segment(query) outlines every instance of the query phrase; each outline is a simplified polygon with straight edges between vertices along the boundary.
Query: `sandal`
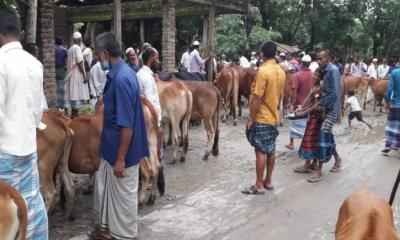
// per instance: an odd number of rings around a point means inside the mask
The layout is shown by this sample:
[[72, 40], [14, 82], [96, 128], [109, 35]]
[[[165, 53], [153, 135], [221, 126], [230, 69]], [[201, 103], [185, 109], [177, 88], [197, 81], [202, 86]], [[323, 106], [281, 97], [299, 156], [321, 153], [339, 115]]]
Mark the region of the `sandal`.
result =
[[261, 194], [259, 195], [265, 194], [265, 191], [263, 190], [256, 189], [258, 188], [254, 185], [253, 185], [251, 186], [250, 187], [243, 190], [242, 191], [243, 194], [252, 195], [256, 195]]
[[314, 183], [320, 182], [323, 178], [322, 176], [318, 177], [315, 175], [306, 180], [309, 182]]
[[340, 171], [341, 170], [341, 166], [339, 165], [334, 165], [330, 170], [330, 172], [335, 173]]
[[272, 186], [270, 187], [265, 184], [265, 183], [264, 181], [263, 185], [266, 190], [274, 190], [274, 187]]
[[112, 240], [112, 237], [109, 231], [110, 230], [106, 230], [99, 228], [101, 227], [97, 227], [92, 231], [87, 233], [87, 236], [92, 240]]
[[385, 147], [381, 152], [385, 154], [389, 153], [391, 150], [391, 148]]
[[294, 169], [294, 172], [299, 173], [311, 173], [311, 169], [306, 167], [303, 165], [301, 166], [299, 166]]
[[286, 145], [284, 146], [290, 150], [294, 150], [294, 146], [288, 145]]

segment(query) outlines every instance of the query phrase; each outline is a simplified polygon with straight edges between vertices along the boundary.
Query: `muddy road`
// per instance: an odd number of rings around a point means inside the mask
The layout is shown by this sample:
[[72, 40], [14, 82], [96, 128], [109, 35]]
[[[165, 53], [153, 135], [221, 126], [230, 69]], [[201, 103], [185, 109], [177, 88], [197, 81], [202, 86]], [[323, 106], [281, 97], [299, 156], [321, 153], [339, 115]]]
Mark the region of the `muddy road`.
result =
[[[204, 239], [209, 240], [232, 239], [309, 240], [334, 239], [334, 231], [339, 207], [347, 194], [366, 186], [372, 191], [388, 199], [397, 173], [400, 166], [400, 161], [397, 157], [398, 152], [392, 152], [389, 157], [382, 156], [380, 152], [384, 145], [384, 126], [387, 114], [365, 112], [365, 120], [373, 125], [372, 131], [360, 123], [353, 122], [353, 129], [347, 129], [347, 119], [334, 127], [339, 153], [343, 159], [342, 171], [335, 173], [328, 173], [333, 161], [324, 166], [325, 179], [319, 183], [310, 183], [306, 181], [308, 174], [297, 174], [293, 172], [294, 167], [303, 163], [298, 159], [297, 150], [291, 151], [283, 146], [289, 142], [288, 127], [279, 127], [280, 134], [277, 141], [277, 161], [273, 177], [274, 191], [268, 191], [265, 195], [251, 196], [244, 195], [239, 191], [255, 182], [255, 158], [254, 151], [245, 138], [244, 131], [245, 117], [240, 118], [238, 126], [234, 128], [232, 119], [220, 124], [221, 128], [220, 139], [220, 156], [211, 158], [206, 162], [201, 160], [205, 149], [206, 135], [203, 126], [190, 128], [190, 149], [185, 162], [166, 166], [166, 195], [153, 206], [143, 206], [139, 212], [139, 232], [141, 239]], [[64, 219], [61, 210], [57, 208], [50, 216], [50, 240], [76, 239], [87, 239], [85, 235], [94, 225], [94, 214], [92, 209], [93, 197], [82, 193], [88, 182], [88, 176], [74, 176], [76, 187], [76, 220], [71, 222]], [[395, 216], [396, 225], [400, 227], [398, 208], [400, 204], [400, 194], [393, 207]], [[165, 160], [171, 159], [171, 147], [165, 150]], [[296, 150], [301, 140], [295, 140]]]

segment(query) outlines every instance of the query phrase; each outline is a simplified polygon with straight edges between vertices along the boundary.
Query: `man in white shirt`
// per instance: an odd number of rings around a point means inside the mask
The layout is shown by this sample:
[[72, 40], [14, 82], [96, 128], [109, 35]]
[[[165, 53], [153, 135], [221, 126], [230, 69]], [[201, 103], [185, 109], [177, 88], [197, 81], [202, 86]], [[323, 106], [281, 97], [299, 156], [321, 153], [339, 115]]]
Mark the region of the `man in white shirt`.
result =
[[356, 76], [361, 76], [365, 71], [364, 63], [362, 62], [357, 58], [356, 58], [354, 62], [350, 65], [350, 74]]
[[94, 107], [99, 99], [103, 96], [104, 87], [107, 79], [107, 72], [102, 69], [101, 64], [99, 61], [90, 69], [90, 83], [89, 83], [92, 101], [91, 102]]
[[48, 223], [46, 209], [40, 191], [40, 187], [37, 160], [36, 127], [38, 127], [42, 116], [43, 72], [42, 64], [34, 57], [25, 51], [19, 41], [20, 37], [21, 27], [19, 17], [10, 12], [0, 11], [0, 124], [0, 180], [17, 189], [22, 195], [26, 202], [28, 210], [28, 222], [26, 239], [35, 239], [48, 240]]
[[198, 41], [194, 41], [193, 44], [193, 49], [191, 53], [190, 54], [190, 72], [196, 73], [200, 73], [204, 66], [205, 61], [207, 61], [210, 57], [203, 59], [200, 57], [199, 50], [200, 43]]
[[[367, 73], [369, 79], [376, 79], [378, 78], [377, 67], [378, 63], [378, 59], [376, 58], [375, 57], [372, 61], [372, 62], [368, 68]], [[368, 87], [367, 96], [367, 102], [369, 102], [373, 100], [374, 99], [374, 95], [370, 87]]]
[[190, 57], [189, 48], [187, 51], [186, 50], [182, 56], [181, 61], [182, 62], [180, 62], [184, 69], [185, 70], [189, 72], [190, 72]]
[[161, 119], [161, 107], [158, 94], [157, 87], [152, 69], [156, 69], [159, 63], [159, 54], [157, 50], [151, 47], [145, 50], [142, 54], [143, 62], [144, 64], [142, 68], [138, 71], [137, 75], [139, 83], [140, 93], [150, 101], [155, 109], [158, 116], [158, 122], [160, 127]]
[[378, 73], [376, 74], [378, 74], [378, 78], [387, 78], [389, 71], [390, 67], [387, 64], [387, 59], [383, 59], [382, 64], [381, 63], [378, 67], [378, 71], [377, 69]]
[[256, 53], [257, 52], [253, 52], [252, 51], [251, 56], [250, 60], [251, 58], [250, 62], [251, 64], [256, 66], [257, 64], [258, 58], [257, 60]]
[[82, 50], [80, 46], [82, 39], [82, 35], [78, 32], [73, 33], [73, 40], [74, 44], [70, 48], [68, 52], [67, 67], [67, 78], [69, 89], [70, 98], [71, 106], [71, 118], [78, 117], [79, 110], [83, 107], [87, 100], [89, 100], [89, 92], [88, 87], [85, 80], [86, 74], [84, 64], [84, 60]]
[[239, 59], [240, 65], [242, 68], [246, 68], [250, 67], [250, 63], [246, 57], [242, 54], [242, 55]]

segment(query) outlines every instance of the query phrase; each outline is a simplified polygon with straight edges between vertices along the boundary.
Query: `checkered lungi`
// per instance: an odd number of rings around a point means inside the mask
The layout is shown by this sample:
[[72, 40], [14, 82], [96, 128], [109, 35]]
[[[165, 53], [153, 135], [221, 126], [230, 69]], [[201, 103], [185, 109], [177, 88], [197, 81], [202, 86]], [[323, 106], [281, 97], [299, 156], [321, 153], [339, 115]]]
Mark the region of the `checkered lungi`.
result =
[[306, 160], [310, 160], [317, 159], [317, 155], [316, 155], [319, 148], [319, 139], [320, 131], [323, 121], [322, 113], [317, 110], [315, 110], [310, 113], [310, 117], [308, 120], [306, 128], [298, 153], [300, 158]]
[[391, 108], [389, 112], [385, 129], [386, 142], [385, 145], [387, 147], [399, 148], [400, 146], [400, 108]]
[[276, 149], [276, 139], [279, 134], [279, 133], [276, 126], [267, 124], [263, 124], [254, 122], [250, 129], [246, 130], [246, 134], [247, 138], [250, 143], [255, 149], [258, 152], [260, 152], [264, 154], [271, 155], [275, 153]]
[[28, 214], [27, 239], [30, 240], [48, 240], [48, 221], [47, 214], [42, 196], [40, 192], [40, 186], [38, 169], [37, 164], [37, 154], [35, 153], [22, 157], [12, 155], [3, 153], [0, 153], [0, 179], [11, 186], [17, 189], [21, 193], [27, 204]]
[[295, 138], [303, 138], [305, 131], [307, 125], [308, 117], [304, 117], [299, 119], [291, 120], [290, 131], [290, 138], [294, 139]]
[[329, 112], [326, 116], [325, 120], [322, 124], [321, 130], [319, 136], [319, 145], [318, 150], [316, 154], [316, 157], [320, 162], [325, 163], [329, 161], [335, 151], [336, 145], [332, 131], [333, 126], [337, 121], [339, 117], [335, 114], [331, 112]]
[[57, 95], [57, 107], [62, 108], [68, 108], [70, 107], [69, 98], [69, 93], [67, 81], [65, 78], [65, 70], [63, 69], [56, 69], [56, 77], [57, 91], [56, 89]]
[[87, 101], [86, 100], [82, 100], [72, 101], [72, 100], [70, 101], [71, 107], [71, 108], [75, 110], [79, 110], [86, 105]]

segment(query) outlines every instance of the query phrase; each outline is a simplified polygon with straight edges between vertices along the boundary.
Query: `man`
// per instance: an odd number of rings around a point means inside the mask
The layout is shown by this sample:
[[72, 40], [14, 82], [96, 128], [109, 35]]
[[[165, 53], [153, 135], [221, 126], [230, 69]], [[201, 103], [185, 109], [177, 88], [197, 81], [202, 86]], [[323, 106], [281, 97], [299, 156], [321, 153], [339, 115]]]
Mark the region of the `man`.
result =
[[316, 56], [315, 52], [312, 52], [309, 54], [312, 60], [312, 62], [310, 64], [309, 68], [314, 74], [315, 72], [319, 67], [318, 63], [316, 61]]
[[92, 232], [92, 239], [137, 239], [138, 199], [139, 163], [142, 159], [149, 156], [148, 144], [143, 111], [141, 105], [139, 88], [136, 73], [123, 60], [120, 45], [113, 33], [103, 33], [95, 39], [95, 51], [103, 70], [109, 70], [103, 96], [104, 106], [104, 120], [100, 146], [101, 163], [96, 178], [95, 188], [94, 207], [98, 214], [98, 223], [101, 225]]
[[91, 97], [91, 104], [96, 107], [96, 102], [97, 104], [98, 100], [102, 98], [105, 85], [107, 79], [106, 74], [107, 76], [107, 72], [102, 69], [101, 63], [98, 60], [95, 65], [90, 69], [90, 84], [89, 82]]
[[183, 54], [181, 60], [181, 62], [180, 62], [182, 66], [184, 71], [186, 71], [190, 72], [190, 58], [189, 47]]
[[145, 42], [143, 45], [143, 47], [142, 51], [139, 56], [139, 60], [140, 66], [143, 66], [143, 63], [142, 54], [147, 48], [152, 47], [150, 43]]
[[344, 67], [344, 72], [343, 74], [344, 76], [351, 75], [351, 67], [354, 62], [352, 57], [349, 57], [347, 60], [347, 62]]
[[[309, 182], [318, 182], [322, 180], [322, 166], [329, 161], [336, 150], [336, 146], [332, 130], [333, 126], [341, 116], [341, 83], [339, 70], [330, 61], [329, 50], [325, 50], [317, 53], [317, 60], [320, 67], [324, 72], [323, 81], [321, 89], [321, 94], [320, 107], [324, 110], [326, 117], [322, 125], [319, 138], [319, 147], [317, 155], [318, 165], [315, 175], [308, 179]], [[334, 167], [340, 165], [339, 161], [335, 163]]]
[[350, 74], [356, 76], [361, 76], [365, 71], [364, 67], [363, 69], [363, 64], [364, 63], [360, 62], [359, 58], [355, 58], [354, 62], [351, 64], [350, 69]]
[[391, 74], [389, 79], [388, 86], [384, 99], [384, 103], [385, 109], [389, 110], [389, 112], [385, 129], [386, 140], [385, 149], [381, 151], [386, 154], [392, 149], [400, 148], [400, 130], [399, 126], [400, 112], [400, 68], [393, 70]]
[[[279, 114], [278, 109], [279, 103], [283, 95], [283, 91], [285, 78], [285, 73], [276, 63], [275, 57], [277, 46], [274, 42], [270, 41], [265, 43], [262, 47], [264, 62], [260, 67], [252, 87], [250, 103], [250, 112], [248, 120], [246, 124], [246, 134], [249, 141], [255, 149], [256, 155], [256, 184], [242, 191], [245, 194], [265, 194], [264, 188], [269, 190], [273, 190], [272, 179], [272, 174], [275, 162], [275, 158], [276, 138], [278, 135], [277, 125], [279, 121]], [[263, 180], [265, 167], [267, 167], [267, 175]]]
[[341, 65], [340, 58], [336, 56], [335, 55], [333, 63], [338, 69], [341, 76], [342, 76], [344, 72], [344, 68], [342, 63]]
[[257, 52], [252, 52], [251, 55], [251, 59], [250, 57], [251, 61], [250, 59], [251, 66], [252, 65], [256, 66], [257, 64], [258, 58], [257, 60], [256, 53]]
[[15, 14], [10, 12], [0, 11], [0, 124], [0, 180], [17, 189], [22, 195], [26, 202], [28, 210], [27, 240], [48, 240], [48, 222], [47, 215], [43, 199], [40, 193], [40, 186], [37, 161], [36, 129], [39, 125], [42, 115], [42, 110], [41, 106], [43, 89], [43, 68], [41, 63], [28, 53], [24, 51], [19, 41], [21, 29], [20, 19]]
[[[299, 108], [303, 104], [310, 93], [311, 90], [314, 85], [314, 74], [309, 68], [312, 59], [309, 55], [305, 55], [301, 60], [302, 69], [294, 75], [292, 86], [292, 93], [293, 93], [289, 109], [290, 112], [293, 112]], [[291, 150], [295, 149], [294, 148], [294, 138], [303, 138], [304, 133], [307, 123], [308, 117], [297, 119], [291, 121], [290, 134], [290, 143], [286, 147]]]
[[[369, 67], [368, 68], [367, 73], [368, 77], [370, 80], [377, 79], [378, 77], [378, 70], [377, 72], [378, 64], [378, 59], [376, 58], [374, 58], [371, 63]], [[367, 97], [367, 102], [374, 100], [374, 95], [372, 91], [370, 86], [368, 86]]]
[[159, 64], [159, 54], [157, 50], [151, 47], [146, 49], [142, 54], [144, 65], [139, 71], [137, 75], [140, 89], [140, 93], [146, 97], [152, 104], [155, 109], [158, 116], [158, 122], [160, 127], [162, 114], [161, 111], [161, 107], [158, 94], [156, 82], [154, 78], [154, 73], [151, 69], [156, 70]]
[[384, 59], [383, 59], [381, 64], [378, 67], [377, 72], [378, 78], [387, 78], [388, 76], [389, 71], [390, 67], [388, 66], [388, 62], [386, 58]]
[[89, 93], [85, 78], [86, 78], [86, 73], [84, 64], [84, 60], [82, 50], [80, 46], [82, 41], [82, 36], [78, 31], [73, 34], [73, 44], [70, 48], [68, 52], [68, 60], [67, 67], [68, 65], [67, 78], [66, 76], [68, 82], [71, 108], [71, 118], [78, 117], [79, 111], [84, 105], [89, 98]]
[[244, 54], [241, 54], [241, 57], [239, 59], [240, 65], [242, 68], [246, 68], [250, 67], [250, 63], [246, 57], [245, 58]]
[[209, 58], [203, 59], [201, 58], [199, 52], [199, 48], [200, 44], [199, 41], [194, 41], [193, 44], [193, 49], [189, 56], [190, 58], [190, 72], [201, 72], [201, 70], [204, 66], [205, 61], [209, 60], [207, 59]]
[[227, 55], [223, 54], [221, 56], [221, 62], [219, 62], [223, 65], [221, 66], [224, 66], [231, 64], [226, 60], [226, 56]]
[[55, 42], [56, 43], [55, 50], [56, 77], [57, 91], [57, 107], [60, 108], [64, 109], [66, 115], [68, 115], [68, 108], [70, 107], [69, 102], [69, 93], [68, 88], [66, 85], [66, 66], [68, 54], [68, 50], [63, 46], [63, 39], [60, 37], [56, 37]]
[[126, 63], [137, 73], [139, 71], [140, 67], [140, 65], [138, 57], [134, 49], [130, 47], [130, 48], [127, 49], [125, 53], [126, 53]]

